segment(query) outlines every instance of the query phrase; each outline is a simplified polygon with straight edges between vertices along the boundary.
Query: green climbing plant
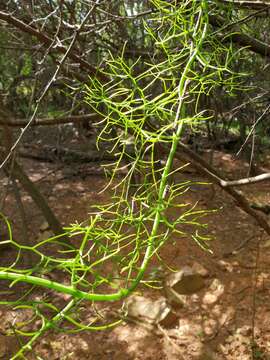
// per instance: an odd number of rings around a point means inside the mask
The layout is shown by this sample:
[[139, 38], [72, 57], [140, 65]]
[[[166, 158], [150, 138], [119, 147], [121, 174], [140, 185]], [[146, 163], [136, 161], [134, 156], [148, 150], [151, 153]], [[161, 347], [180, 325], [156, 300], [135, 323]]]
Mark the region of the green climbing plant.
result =
[[[0, 279], [8, 281], [11, 288], [25, 282], [32, 285], [27, 294], [13, 302], [3, 301], [0, 303], [18, 308], [31, 309], [33, 315], [29, 321], [16, 327], [15, 331], [19, 334], [30, 338], [11, 359], [25, 358], [25, 354], [42, 335], [50, 329], [72, 332], [104, 329], [120, 323], [119, 318], [106, 323], [98, 315], [88, 322], [81, 317], [82, 301], [90, 303], [118, 301], [125, 298], [142, 283], [151, 285], [151, 280], [147, 281], [147, 270], [152, 258], [156, 257], [161, 261], [159, 250], [167, 241], [189, 235], [204, 249], [209, 250], [208, 239], [199, 230], [206, 225], [200, 223], [200, 217], [206, 212], [185, 205], [180, 197], [191, 185], [191, 181], [174, 182], [174, 174], [182, 169], [174, 168], [174, 158], [185, 127], [195, 127], [197, 123], [208, 120], [205, 112], [197, 110], [201, 94], [208, 95], [220, 84], [230, 92], [238, 87], [239, 76], [229, 68], [234, 59], [234, 53], [231, 46], [225, 47], [212, 32], [208, 19], [209, 14], [208, 1], [171, 1], [152, 0], [153, 14], [145, 23], [145, 34], [155, 45], [152, 61], [146, 62], [139, 58], [131, 64], [125, 57], [125, 47], [119, 57], [111, 55], [102, 71], [108, 80], [105, 84], [92, 77], [85, 87], [86, 100], [89, 106], [102, 115], [102, 129], [98, 141], [98, 146], [104, 146], [115, 155], [115, 163], [108, 169], [109, 179], [107, 187], [113, 194], [109, 203], [95, 205], [89, 219], [81, 224], [76, 223], [67, 228], [65, 235], [70, 237], [74, 246], [59, 247], [59, 236], [41, 241], [32, 246], [22, 246], [13, 239], [8, 219], [3, 217], [9, 232], [9, 238], [6, 242], [11, 243], [17, 250], [17, 258], [7, 267], [0, 268]], [[32, 290], [37, 287], [46, 288], [56, 293], [64, 294], [69, 298], [63, 308], [50, 295], [36, 299]], [[34, 267], [19, 269], [18, 264], [22, 252], [32, 252], [37, 260]], [[68, 281], [58, 282], [53, 278], [54, 271], [63, 274]], [[40, 328], [29, 331], [29, 324], [38, 320], [41, 324]], [[170, 208], [179, 208], [178, 216], [170, 216]], [[186, 234], [184, 224], [190, 225], [194, 232]], [[48, 245], [56, 252], [48, 251]]]

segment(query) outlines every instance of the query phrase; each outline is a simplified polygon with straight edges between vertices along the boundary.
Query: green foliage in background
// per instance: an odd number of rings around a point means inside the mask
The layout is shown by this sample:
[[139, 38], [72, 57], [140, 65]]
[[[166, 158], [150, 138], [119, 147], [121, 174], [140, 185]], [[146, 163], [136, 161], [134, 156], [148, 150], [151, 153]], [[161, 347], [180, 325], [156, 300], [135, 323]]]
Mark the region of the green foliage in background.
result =
[[[14, 330], [19, 334], [31, 338], [12, 359], [23, 357], [41, 335], [50, 329], [65, 331], [101, 330], [118, 324], [120, 320], [116, 319], [109, 324], [104, 324], [100, 315], [87, 322], [81, 315], [82, 303], [118, 301], [125, 298], [138, 287], [142, 280], [147, 284], [147, 269], [153, 257], [159, 258], [159, 249], [172, 239], [190, 235], [203, 249], [209, 250], [207, 239], [201, 229], [205, 227], [199, 221], [204, 212], [181, 202], [181, 196], [192, 184], [188, 181], [175, 182], [174, 174], [182, 170], [174, 167], [174, 158], [185, 127], [193, 128], [197, 124], [208, 120], [208, 114], [199, 106], [201, 96], [210, 94], [217, 87], [221, 86], [230, 94], [239, 88], [239, 76], [230, 68], [236, 56], [230, 45], [226, 47], [212, 31], [209, 21], [208, 1], [197, 1], [189, 0], [178, 2], [153, 0], [154, 15], [144, 23], [144, 36], [155, 45], [152, 60], [146, 61], [140, 67], [141, 57], [131, 63], [124, 57], [126, 46], [119, 57], [111, 54], [103, 71], [109, 80], [105, 84], [92, 77], [85, 88], [87, 104], [103, 117], [98, 146], [102, 146], [105, 141], [110, 147], [110, 151], [117, 154], [115, 162], [109, 170], [111, 176], [107, 187], [115, 190], [110, 203], [97, 205], [90, 218], [83, 224], [75, 224], [66, 230], [76, 248], [66, 246], [66, 250], [59, 250], [59, 237], [46, 239], [33, 246], [22, 246], [13, 239], [8, 220], [4, 219], [9, 230], [9, 242], [18, 249], [18, 257], [10, 266], [0, 269], [0, 279], [9, 280], [11, 287], [23, 282], [71, 296], [64, 307], [55, 304], [51, 296], [35, 298], [30, 290], [24, 297], [15, 301], [9, 305], [31, 309], [34, 317]], [[21, 252], [31, 253], [37, 261], [35, 267], [19, 269], [17, 265]], [[64, 274], [70, 281], [61, 283], [54, 280], [53, 273]], [[27, 332], [30, 323], [38, 319], [42, 320], [40, 328]], [[178, 208], [178, 216], [170, 216], [170, 208]], [[22, 71], [29, 71], [30, 63], [26, 61]], [[190, 233], [186, 234], [185, 225], [189, 225]], [[125, 169], [123, 177], [117, 174]], [[58, 252], [52, 255], [52, 249]]]

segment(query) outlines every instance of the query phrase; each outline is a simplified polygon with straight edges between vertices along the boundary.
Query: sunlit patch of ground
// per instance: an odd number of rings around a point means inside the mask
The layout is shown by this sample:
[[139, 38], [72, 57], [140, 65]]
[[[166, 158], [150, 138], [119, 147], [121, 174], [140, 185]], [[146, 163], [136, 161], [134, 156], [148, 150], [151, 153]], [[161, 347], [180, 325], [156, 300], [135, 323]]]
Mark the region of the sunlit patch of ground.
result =
[[[173, 325], [166, 327], [155, 326], [150, 329], [142, 323], [128, 321], [110, 331], [81, 333], [75, 334], [61, 333], [51, 331], [42, 338], [28, 358], [35, 359], [37, 355], [44, 359], [56, 360], [57, 359], [142, 360], [166, 359], [171, 360], [215, 360], [224, 359], [233, 360], [270, 359], [270, 305], [269, 301], [270, 281], [269, 273], [270, 251], [266, 236], [262, 239], [259, 249], [260, 232], [253, 220], [235, 206], [234, 202], [216, 187], [213, 197], [210, 187], [204, 186], [204, 191], [199, 191], [199, 187], [185, 194], [182, 201], [193, 203], [198, 202], [198, 208], [220, 210], [210, 214], [203, 220], [209, 224], [209, 232], [216, 238], [211, 243], [213, 254], [205, 252], [193, 240], [185, 238], [177, 239], [164, 247], [161, 252], [162, 259], [172, 268], [180, 271], [183, 266], [193, 266], [196, 261], [207, 270], [204, 288], [194, 294], [185, 296], [185, 306], [175, 310], [176, 317]], [[65, 224], [86, 219], [89, 213], [91, 204], [95, 204], [108, 198], [108, 193], [100, 192], [105, 183], [105, 178], [98, 176], [89, 176], [84, 179], [64, 176], [60, 170], [55, 172], [52, 164], [41, 165], [27, 161], [32, 180], [37, 181], [43, 193], [58, 216]], [[5, 335], [6, 329], [16, 323], [24, 321], [29, 315], [26, 310], [13, 310], [1, 307], [0, 346], [0, 359], [8, 359], [14, 349], [19, 347], [18, 339], [12, 334], [8, 339]], [[44, 221], [27, 195], [23, 193], [27, 216], [31, 221], [29, 232], [32, 237], [37, 236], [40, 226]], [[250, 199], [258, 199], [266, 203], [270, 201], [270, 185], [260, 183], [242, 190], [247, 192]], [[6, 201], [5, 210], [12, 220], [19, 217], [14, 200], [9, 196]], [[149, 298], [158, 298], [165, 295], [161, 290], [151, 290], [140, 286], [140, 291]], [[14, 236], [20, 240], [20, 224], [13, 222]], [[226, 158], [226, 170], [234, 170], [234, 164], [230, 158]], [[183, 175], [194, 180], [201, 179], [197, 173]], [[241, 243], [245, 244], [235, 255], [231, 254]], [[13, 255], [6, 250], [4, 262]], [[9, 297], [6, 292], [0, 298]], [[217, 157], [216, 162], [225, 160]], [[159, 265], [155, 261], [153, 268]]]

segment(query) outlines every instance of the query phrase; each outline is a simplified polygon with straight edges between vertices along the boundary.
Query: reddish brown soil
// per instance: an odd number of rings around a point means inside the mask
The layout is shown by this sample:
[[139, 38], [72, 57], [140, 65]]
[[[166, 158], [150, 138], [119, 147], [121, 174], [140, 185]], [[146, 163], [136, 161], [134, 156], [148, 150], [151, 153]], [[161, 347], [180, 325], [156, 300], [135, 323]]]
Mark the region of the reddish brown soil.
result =
[[[26, 357], [27, 359], [62, 360], [66, 359], [95, 360], [159, 360], [190, 360], [239, 359], [243, 360], [256, 359], [270, 359], [270, 305], [269, 301], [270, 283], [269, 271], [270, 257], [270, 245], [267, 238], [250, 217], [236, 207], [234, 201], [217, 188], [195, 185], [183, 196], [183, 201], [193, 203], [198, 202], [198, 209], [219, 209], [202, 220], [208, 223], [208, 232], [214, 236], [211, 246], [213, 254], [204, 251], [191, 239], [174, 239], [176, 242], [165, 245], [161, 252], [162, 257], [167, 264], [175, 269], [200, 264], [207, 272], [204, 288], [197, 293], [186, 297], [186, 306], [176, 311], [177, 316], [171, 326], [149, 328], [142, 322], [127, 322], [109, 331], [87, 332], [72, 334], [51, 331], [43, 336]], [[51, 172], [56, 169], [55, 165], [42, 164], [25, 160], [25, 167], [33, 180], [37, 182], [40, 188], [59, 218], [66, 224], [86, 219], [91, 205], [105, 199], [107, 193], [99, 193], [106, 180], [101, 176], [88, 176], [84, 179], [69, 174], [65, 174], [62, 170]], [[13, 325], [20, 320], [22, 311], [1, 306], [0, 347], [0, 359], [10, 359], [14, 350], [19, 347], [19, 339], [15, 336], [5, 337], [7, 324]], [[270, 201], [270, 183], [260, 183], [240, 189], [251, 199], [265, 203]], [[37, 236], [40, 226], [44, 221], [33, 205], [28, 197], [24, 195], [28, 220], [31, 220], [30, 233], [34, 240]], [[225, 171], [233, 174], [236, 179], [241, 174], [234, 171], [245, 167], [235, 163], [229, 156], [216, 152], [215, 165], [220, 167], [221, 162]], [[19, 215], [11, 194], [6, 197], [5, 210], [11, 219], [18, 219]], [[140, 291], [143, 295], [156, 298], [163, 295], [162, 290], [150, 290], [141, 286]], [[185, 174], [178, 176], [196, 180], [203, 180], [199, 174]], [[13, 220], [14, 236], [19, 237], [20, 224]], [[1, 293], [1, 300], [9, 298], [8, 293]], [[3, 253], [6, 258], [14, 255], [7, 250]], [[242, 248], [235, 254], [231, 253], [242, 244]]]

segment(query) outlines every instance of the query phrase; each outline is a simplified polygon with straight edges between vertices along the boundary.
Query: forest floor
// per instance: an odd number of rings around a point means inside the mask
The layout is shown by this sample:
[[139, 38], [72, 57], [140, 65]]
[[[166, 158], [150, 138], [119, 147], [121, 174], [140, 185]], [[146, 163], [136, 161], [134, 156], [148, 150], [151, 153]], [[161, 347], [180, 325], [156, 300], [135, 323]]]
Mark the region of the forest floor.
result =
[[[182, 197], [185, 203], [197, 203], [197, 209], [217, 209], [202, 220], [208, 224], [208, 233], [215, 238], [211, 242], [212, 254], [203, 250], [191, 239], [183, 239], [165, 245], [160, 254], [169, 267], [178, 270], [188, 266], [203, 271], [203, 287], [195, 293], [184, 297], [185, 305], [174, 312], [174, 317], [170, 324], [150, 326], [142, 320], [127, 321], [110, 330], [72, 334], [49, 331], [26, 357], [27, 359], [66, 360], [70, 359], [91, 360], [182, 360], [262, 359], [270, 359], [270, 304], [269, 300], [270, 286], [270, 245], [269, 240], [255, 223], [253, 219], [237, 208], [233, 200], [220, 189], [210, 185], [195, 185]], [[91, 175], [92, 169], [96, 170], [94, 165], [77, 165], [68, 171], [51, 163], [24, 160], [24, 166], [32, 180], [37, 184], [60, 220], [66, 224], [87, 219], [91, 204], [95, 204], [106, 199], [106, 193], [99, 193], [105, 183], [105, 178], [101, 175]], [[17, 336], [5, 336], [6, 329], [21, 321], [23, 310], [0, 306], [0, 359], [10, 359], [16, 348], [20, 347]], [[240, 160], [233, 160], [231, 156], [220, 152], [215, 152], [214, 165], [235, 178], [245, 175], [246, 167]], [[23, 200], [25, 204], [30, 236], [36, 238], [44, 222], [40, 214], [33, 205], [29, 196], [23, 193]], [[251, 200], [266, 204], [270, 203], [270, 183], [265, 182], [240, 188]], [[9, 193], [5, 200], [5, 213], [12, 219], [20, 219], [14, 198]], [[140, 294], [149, 299], [158, 299], [164, 296], [163, 291], [140, 287]], [[187, 179], [197, 181], [206, 181], [197, 172], [191, 171], [178, 176]], [[14, 237], [19, 241], [20, 237], [20, 221], [13, 220]], [[1, 286], [0, 296], [2, 301], [9, 298], [6, 288]], [[14, 254], [8, 249], [1, 254], [1, 258], [10, 259]]]

